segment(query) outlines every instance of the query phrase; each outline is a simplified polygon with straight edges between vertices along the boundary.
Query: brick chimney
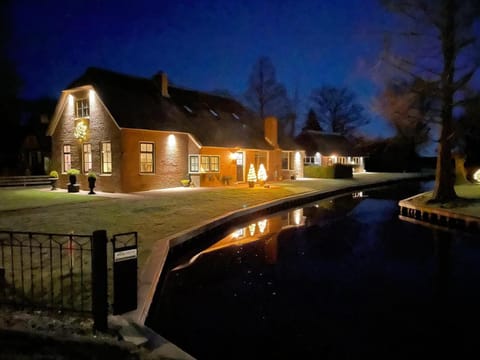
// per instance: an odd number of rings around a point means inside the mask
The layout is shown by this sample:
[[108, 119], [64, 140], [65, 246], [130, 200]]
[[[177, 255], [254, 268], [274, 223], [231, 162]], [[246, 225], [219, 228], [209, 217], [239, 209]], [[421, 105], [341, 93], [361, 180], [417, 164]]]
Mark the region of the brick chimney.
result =
[[278, 144], [278, 121], [276, 117], [270, 116], [265, 118], [264, 123], [264, 129], [265, 135], [264, 133], [265, 138], [275, 149], [279, 147]]
[[161, 91], [161, 96], [169, 98], [170, 96], [168, 90], [168, 78], [166, 73], [162, 71], [159, 71], [154, 77], [154, 79], [157, 85]]

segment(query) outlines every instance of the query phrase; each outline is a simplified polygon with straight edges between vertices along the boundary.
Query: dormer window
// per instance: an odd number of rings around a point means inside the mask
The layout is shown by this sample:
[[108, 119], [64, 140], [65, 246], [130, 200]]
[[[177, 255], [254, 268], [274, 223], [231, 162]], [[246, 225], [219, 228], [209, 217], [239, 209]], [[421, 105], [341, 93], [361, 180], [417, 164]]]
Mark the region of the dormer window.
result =
[[78, 118], [84, 118], [89, 117], [89, 102], [88, 98], [83, 98], [85, 99], [79, 99], [75, 101], [75, 117]]

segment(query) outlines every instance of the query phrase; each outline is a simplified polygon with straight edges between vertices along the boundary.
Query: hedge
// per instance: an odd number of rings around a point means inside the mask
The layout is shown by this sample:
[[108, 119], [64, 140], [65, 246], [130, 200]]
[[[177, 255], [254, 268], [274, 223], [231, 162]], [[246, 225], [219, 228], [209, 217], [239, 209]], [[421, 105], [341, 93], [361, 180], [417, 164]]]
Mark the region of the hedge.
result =
[[353, 176], [352, 166], [348, 165], [339, 164], [335, 164], [330, 166], [323, 166], [309, 165], [304, 167], [304, 177], [317, 178], [352, 178]]

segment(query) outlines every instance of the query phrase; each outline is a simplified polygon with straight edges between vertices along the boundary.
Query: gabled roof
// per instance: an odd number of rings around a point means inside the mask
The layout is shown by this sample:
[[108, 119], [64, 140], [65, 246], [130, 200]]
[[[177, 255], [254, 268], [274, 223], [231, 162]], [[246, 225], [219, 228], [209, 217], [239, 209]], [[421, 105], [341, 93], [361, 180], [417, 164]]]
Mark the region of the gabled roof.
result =
[[329, 156], [334, 154], [338, 156], [357, 156], [359, 155], [352, 145], [344, 136], [337, 133], [327, 133], [319, 131], [309, 130], [305, 130], [297, 136], [296, 141], [299, 145], [305, 149], [308, 156], [312, 156], [318, 152], [325, 156]]
[[184, 132], [190, 133], [204, 146], [235, 147], [258, 149], [272, 149], [264, 137], [263, 122], [259, 117], [236, 101], [232, 99], [197, 91], [184, 89], [173, 86], [168, 86], [169, 97], [162, 96], [160, 83], [155, 78], [151, 79], [131, 76], [97, 68], [89, 68], [83, 75], [68, 86], [67, 90], [72, 90], [79, 87], [88, 85], [92, 86], [115, 120], [120, 128], [128, 128]]

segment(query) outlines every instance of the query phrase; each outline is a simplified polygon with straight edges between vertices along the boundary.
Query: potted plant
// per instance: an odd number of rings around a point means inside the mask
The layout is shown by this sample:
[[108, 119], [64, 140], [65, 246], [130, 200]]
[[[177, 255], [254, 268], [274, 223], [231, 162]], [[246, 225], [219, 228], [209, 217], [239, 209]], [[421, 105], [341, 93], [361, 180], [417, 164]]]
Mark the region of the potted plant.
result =
[[72, 168], [67, 171], [67, 175], [69, 175], [69, 181], [71, 185], [75, 185], [77, 180], [76, 175], [80, 174], [80, 171], [77, 169]]
[[92, 190], [95, 188], [96, 178], [96, 174], [94, 172], [90, 172], [89, 171], [87, 179], [88, 178], [89, 187], [90, 191], [89, 194], [94, 194], [96, 193]]
[[191, 182], [191, 180], [187, 179], [184, 179], [180, 180], [180, 181], [183, 187], [189, 187]]
[[51, 188], [51, 190], [56, 190], [56, 187], [58, 179], [58, 172], [54, 170], [52, 170], [49, 174], [50, 178]]
[[76, 175], [77, 175], [81, 172], [77, 169], [70, 169], [66, 172], [69, 177], [68, 192], [79, 192], [79, 190], [80, 186], [76, 183], [77, 180]]

